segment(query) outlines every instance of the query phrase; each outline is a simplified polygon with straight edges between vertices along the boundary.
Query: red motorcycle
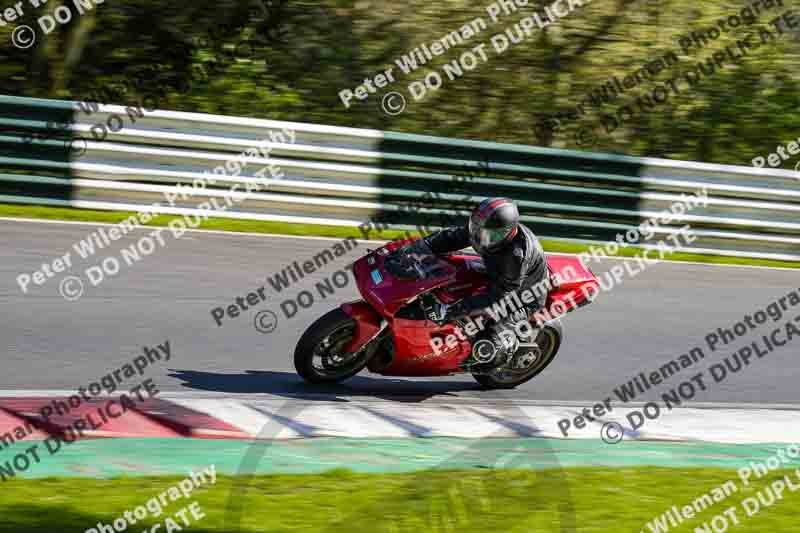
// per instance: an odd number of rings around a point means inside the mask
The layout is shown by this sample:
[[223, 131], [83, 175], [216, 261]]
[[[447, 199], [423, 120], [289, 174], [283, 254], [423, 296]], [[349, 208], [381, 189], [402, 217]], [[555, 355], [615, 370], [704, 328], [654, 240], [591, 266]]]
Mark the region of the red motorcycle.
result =
[[304, 333], [296, 346], [294, 358], [297, 373], [310, 383], [335, 383], [353, 376], [366, 367], [372, 372], [392, 376], [440, 376], [470, 372], [480, 384], [488, 388], [514, 388], [539, 374], [554, 360], [563, 340], [563, 329], [559, 317], [591, 302], [599, 290], [596, 276], [575, 257], [547, 256], [551, 285], [544, 310], [529, 317], [529, 337], [519, 337], [504, 353], [503, 360], [495, 360], [497, 351], [478, 344], [489, 342], [476, 333], [486, 316], [470, 317], [440, 326], [427, 318], [435, 303], [449, 304], [485, 290], [487, 282], [483, 262], [479, 255], [458, 253], [441, 256], [413, 254], [406, 245], [414, 239], [393, 242], [362, 257], [353, 264], [353, 274], [363, 300], [346, 303], [315, 321]]

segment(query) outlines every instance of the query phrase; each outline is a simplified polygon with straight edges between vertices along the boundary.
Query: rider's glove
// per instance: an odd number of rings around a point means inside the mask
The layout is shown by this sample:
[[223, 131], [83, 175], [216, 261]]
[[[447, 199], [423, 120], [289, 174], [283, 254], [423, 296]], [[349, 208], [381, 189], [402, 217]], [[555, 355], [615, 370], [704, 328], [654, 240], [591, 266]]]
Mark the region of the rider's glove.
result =
[[432, 255], [432, 250], [430, 246], [425, 238], [421, 238], [408, 245], [410, 252], [422, 255]]
[[427, 311], [427, 319], [435, 323], [440, 326], [445, 324], [449, 321], [447, 317], [448, 317], [448, 311], [450, 306], [446, 304], [436, 302]]
[[449, 305], [436, 302], [428, 311], [428, 319], [440, 326], [460, 318], [464, 315], [463, 311], [459, 303]]

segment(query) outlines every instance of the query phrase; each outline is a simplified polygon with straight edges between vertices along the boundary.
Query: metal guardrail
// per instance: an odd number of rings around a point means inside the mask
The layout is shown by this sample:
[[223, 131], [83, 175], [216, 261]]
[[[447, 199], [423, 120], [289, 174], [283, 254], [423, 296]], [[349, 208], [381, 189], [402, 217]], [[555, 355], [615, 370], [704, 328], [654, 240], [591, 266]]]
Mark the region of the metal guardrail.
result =
[[[273, 144], [271, 159], [286, 175], [269, 188], [214, 216], [356, 227], [367, 220], [380, 221], [399, 228], [413, 228], [427, 217], [436, 226], [436, 216], [462, 217], [481, 197], [504, 195], [518, 200], [523, 221], [542, 237], [587, 242], [604, 242], [658, 214], [686, 195], [706, 188], [709, 202], [675, 219], [662, 233], [689, 223], [698, 238], [689, 250], [701, 253], [800, 261], [800, 181], [794, 172], [594, 153], [289, 122], [155, 110], [140, 117], [129, 107], [105, 105], [88, 114], [75, 102], [0, 96], [0, 202], [112, 210], [140, 211], [163, 199], [163, 193], [184, 185], [266, 137], [269, 131], [288, 127], [296, 133], [295, 143]], [[196, 213], [198, 204], [227, 193], [227, 187], [252, 180], [260, 165], [249, 165], [238, 177], [218, 178], [215, 186], [158, 211], [165, 213]], [[91, 125], [108, 121], [115, 114], [121, 115], [124, 127], [99, 141], [92, 138]], [[47, 137], [48, 122], [72, 122], [67, 131], [73, 142]], [[29, 143], [25, 139], [25, 132], [44, 136]]]

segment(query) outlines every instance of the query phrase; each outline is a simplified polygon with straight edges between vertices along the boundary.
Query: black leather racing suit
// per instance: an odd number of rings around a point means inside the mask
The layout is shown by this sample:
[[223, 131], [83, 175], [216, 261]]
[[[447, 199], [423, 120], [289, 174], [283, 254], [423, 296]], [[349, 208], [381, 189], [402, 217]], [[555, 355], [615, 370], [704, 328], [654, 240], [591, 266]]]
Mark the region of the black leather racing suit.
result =
[[[519, 229], [513, 239], [497, 250], [481, 255], [486, 268], [486, 275], [489, 281], [487, 292], [469, 297], [458, 303], [456, 314], [467, 315], [492, 306], [514, 291], [519, 295], [522, 291], [542, 282], [548, 274], [546, 258], [540, 243], [532, 231], [520, 223]], [[440, 231], [425, 238], [427, 244], [435, 254], [457, 251], [470, 246], [469, 230], [465, 227], [457, 227]], [[522, 320], [527, 320], [528, 315], [544, 307], [546, 294], [529, 303], [521, 310], [497, 321], [492, 321], [485, 330], [496, 345], [502, 330], [512, 328]]]

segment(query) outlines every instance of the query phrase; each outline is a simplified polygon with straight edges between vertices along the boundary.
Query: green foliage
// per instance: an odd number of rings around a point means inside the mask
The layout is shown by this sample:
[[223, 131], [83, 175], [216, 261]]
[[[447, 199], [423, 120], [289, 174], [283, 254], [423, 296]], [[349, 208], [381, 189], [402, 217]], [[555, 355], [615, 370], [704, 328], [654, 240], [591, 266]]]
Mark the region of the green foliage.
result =
[[[109, 0], [44, 36], [36, 21], [59, 6], [53, 0], [36, 9], [26, 1], [21, 21], [37, 29], [37, 44], [26, 50], [16, 49], [9, 40], [16, 23], [0, 26], [0, 78], [7, 94], [92, 101], [104, 88], [121, 85], [138, 71], [156, 72], [149, 84], [125, 93], [117, 103], [130, 104], [159, 88], [159, 108], [383, 129], [466, 138], [748, 165], [752, 158], [800, 136], [797, 27], [779, 35], [769, 21], [792, 9], [788, 2], [761, 9], [759, 23], [723, 34], [701, 50], [680, 51], [679, 37], [709, 27], [755, 1], [696, 2], [692, 0], [594, 0], [498, 55], [489, 39], [551, 1], [531, 0], [527, 6], [492, 23], [482, 3], [454, 0], [443, 2], [407, 1], [403, 3], [342, 0], [197, 0], [187, 3], [156, 2], [152, 0]], [[762, 27], [777, 36], [739, 61], [730, 61], [691, 87], [684, 79], [681, 91], [648, 113], [639, 113], [607, 135], [600, 119], [672, 79], [682, 80], [686, 71], [741, 39]], [[577, 105], [589, 91], [616, 75], [620, 79], [670, 51], [678, 52], [679, 61], [617, 99], [599, 106], [557, 132], [536, 131], [535, 123], [546, 115]], [[394, 61], [422, 43], [430, 44], [478, 17], [489, 27], [406, 76]], [[339, 100], [339, 91], [354, 87], [394, 65], [396, 82], [346, 109]], [[488, 60], [450, 81], [442, 68], [483, 42]], [[408, 84], [435, 70], [443, 77], [443, 86], [416, 102], [409, 93]], [[381, 111], [381, 96], [394, 89], [404, 94], [409, 103], [406, 112], [393, 117]], [[599, 135], [596, 146], [577, 146], [575, 134], [584, 127], [592, 127]]]

